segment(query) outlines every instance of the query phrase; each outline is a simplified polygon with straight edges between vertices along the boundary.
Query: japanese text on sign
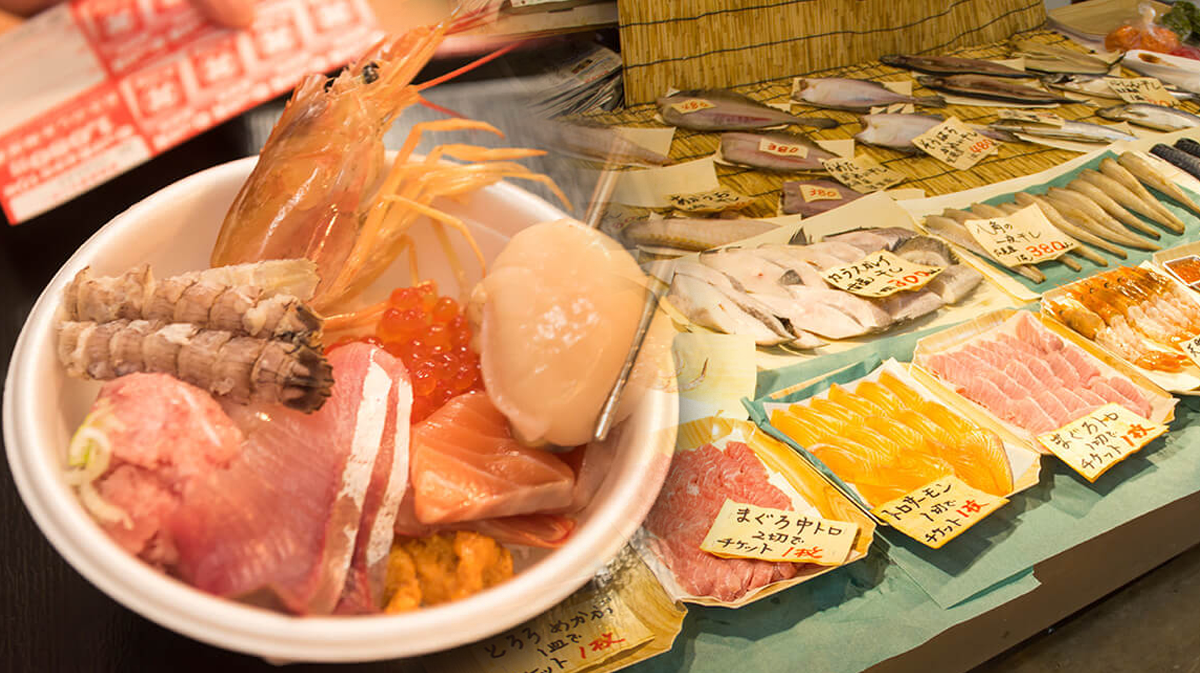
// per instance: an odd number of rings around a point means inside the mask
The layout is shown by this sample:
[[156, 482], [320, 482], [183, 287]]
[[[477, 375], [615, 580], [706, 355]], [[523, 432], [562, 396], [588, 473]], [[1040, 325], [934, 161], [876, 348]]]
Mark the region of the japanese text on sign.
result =
[[954, 168], [967, 171], [985, 157], [997, 151], [995, 142], [969, 128], [960, 120], [954, 117], [950, 118], [913, 139], [913, 144], [928, 154]]
[[1115, 403], [1110, 403], [1095, 410], [1083, 417], [1049, 433], [1038, 435], [1038, 441], [1091, 483], [1116, 464], [1167, 431], [1167, 426], [1153, 423]]
[[701, 110], [715, 107], [715, 103], [702, 99], [688, 99], [681, 102], [670, 105], [674, 110], [682, 114], [686, 114], [696, 112]]
[[500, 673], [566, 673], [599, 664], [615, 655], [639, 646], [653, 638], [653, 632], [623, 603], [609, 595], [600, 594], [579, 600], [568, 599], [533, 620], [493, 637], [470, 646], [471, 653], [483, 669]]
[[874, 297], [886, 297], [902, 290], [915, 290], [925, 285], [946, 268], [941, 266], [930, 266], [919, 264], [898, 256], [886, 250], [882, 250], [871, 254], [854, 263], [826, 269], [822, 274], [828, 283], [838, 288], [861, 296]]
[[1181, 343], [1180, 346], [1184, 353], [1198, 366], [1200, 366], [1200, 334], [1199, 334]]
[[1064, 125], [1065, 119], [1054, 113], [1040, 110], [1018, 109], [1001, 109], [996, 112], [1001, 120], [1010, 120], [1035, 123], [1059, 127]]
[[805, 562], [833, 566], [844, 564], [851, 550], [859, 529], [857, 524], [809, 517], [795, 512], [737, 503], [727, 498], [699, 549], [717, 556], [755, 559], [777, 562]]
[[861, 155], [853, 158], [838, 158], [822, 159], [822, 166], [836, 179], [850, 188], [863, 193], [869, 193], [882, 190], [904, 181], [906, 176], [881, 165], [873, 159], [865, 155]]
[[759, 150], [763, 152], [780, 156], [791, 156], [803, 158], [808, 157], [809, 149], [805, 145], [775, 141], [767, 138], [762, 138], [759, 143]]
[[805, 202], [810, 202], [824, 200], [839, 200], [843, 198], [840, 192], [834, 188], [824, 187], [817, 185], [806, 184], [800, 186], [800, 194]]
[[956, 476], [950, 475], [938, 479], [923, 487], [873, 509], [872, 513], [910, 537], [932, 548], [939, 548], [1007, 502], [1006, 498], [995, 496], [968, 486]]
[[752, 202], [750, 198], [727, 189], [718, 189], [712, 191], [688, 194], [677, 194], [668, 196], [668, 200], [673, 207], [680, 210], [691, 212], [715, 212], [727, 210], [737, 210], [745, 207]]
[[1030, 264], [1054, 259], [1077, 247], [1078, 243], [1061, 232], [1052, 225], [1038, 206], [1031, 205], [1005, 217], [974, 220], [967, 220], [964, 225], [974, 238], [995, 260], [1008, 267]]
[[1173, 107], [1177, 102], [1164, 87], [1161, 81], [1152, 77], [1140, 77], [1138, 78], [1109, 78], [1105, 80], [1113, 91], [1125, 101], [1131, 103], [1147, 103]]

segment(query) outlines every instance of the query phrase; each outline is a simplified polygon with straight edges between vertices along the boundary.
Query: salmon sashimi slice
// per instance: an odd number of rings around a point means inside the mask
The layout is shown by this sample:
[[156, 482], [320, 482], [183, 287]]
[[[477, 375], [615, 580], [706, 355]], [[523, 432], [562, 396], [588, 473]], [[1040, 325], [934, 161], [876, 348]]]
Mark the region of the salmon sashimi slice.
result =
[[952, 444], [955, 440], [955, 436], [919, 412], [910, 410], [897, 413], [892, 417], [895, 421], [919, 433], [927, 439]]
[[908, 426], [893, 418], [886, 416], [873, 416], [866, 419], [866, 426], [904, 447], [921, 447], [928, 439], [925, 435], [913, 428]]
[[855, 487], [864, 500], [865, 500], [871, 505], [877, 507], [902, 497], [911, 491], [895, 486], [879, 486], [867, 484], [855, 484]]
[[918, 408], [924, 403], [924, 399], [918, 393], [897, 377], [889, 372], [882, 371], [877, 381], [896, 396], [899, 401], [902, 408]]
[[878, 451], [885, 456], [887, 462], [893, 461], [906, 449], [898, 443], [882, 434], [863, 426], [850, 426], [844, 431], [842, 438], [855, 442], [861, 445]]
[[982, 491], [998, 496], [1006, 496], [1013, 490], [1013, 477], [1009, 461], [1000, 438], [993, 432], [983, 429], [978, 429], [963, 436], [957, 445], [950, 448], [940, 456], [953, 466], [955, 473], [967, 484]]
[[851, 392], [840, 386], [833, 384], [827, 394], [829, 400], [865, 418], [886, 413], [884, 409], [866, 397]]
[[891, 412], [898, 412], [904, 409], [903, 404], [899, 398], [885, 386], [877, 382], [871, 381], [864, 381], [857, 386], [854, 393], [869, 400], [886, 411]]
[[486, 393], [474, 392], [458, 396], [412, 429], [411, 472], [416, 519], [425, 524], [453, 523], [565, 509], [572, 503], [574, 489], [574, 473], [564, 462], [549, 452], [523, 446], [512, 436], [507, 419], [491, 402]]
[[918, 489], [937, 479], [954, 473], [953, 467], [946, 461], [939, 457], [914, 451], [902, 454], [896, 462], [894, 470], [889, 471], [890, 483], [903, 488], [907, 491]]
[[847, 424], [846, 422], [819, 412], [810, 407], [796, 403], [788, 408], [789, 413], [808, 425], [816, 433], [823, 437], [839, 436]]
[[848, 424], [856, 424], [862, 421], [863, 415], [859, 413], [827, 399], [818, 398], [814, 398], [809, 401], [808, 407], [814, 412]]
[[777, 409], [771, 413], [770, 421], [771, 425], [804, 447], [812, 446], [822, 440], [828, 434], [815, 428], [801, 419], [798, 415], [789, 410]]
[[[891, 457], [875, 449], [844, 438], [830, 438], [824, 443], [809, 451], [824, 463], [836, 474], [845, 481], [884, 484], [891, 483], [887, 468], [894, 462]], [[833, 464], [827, 463], [824, 456], [828, 456], [833, 460]]]
[[920, 413], [950, 434], [955, 436], [974, 431], [978, 428], [972, 423], [954, 413], [944, 406], [933, 402], [928, 402], [919, 409]]

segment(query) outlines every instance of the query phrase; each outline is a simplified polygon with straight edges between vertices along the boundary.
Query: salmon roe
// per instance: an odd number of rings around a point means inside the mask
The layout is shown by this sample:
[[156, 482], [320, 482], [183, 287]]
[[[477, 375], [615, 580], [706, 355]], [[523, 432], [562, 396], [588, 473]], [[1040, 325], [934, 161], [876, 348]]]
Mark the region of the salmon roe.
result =
[[469, 348], [471, 333], [463, 309], [455, 299], [437, 294], [436, 283], [427, 280], [416, 286], [396, 289], [391, 294], [373, 335], [358, 337], [344, 337], [330, 346], [327, 351], [354, 341], [369, 343], [382, 347], [403, 362], [411, 379], [414, 397], [411, 423], [421, 422], [453, 397], [474, 390], [483, 389], [478, 357]]

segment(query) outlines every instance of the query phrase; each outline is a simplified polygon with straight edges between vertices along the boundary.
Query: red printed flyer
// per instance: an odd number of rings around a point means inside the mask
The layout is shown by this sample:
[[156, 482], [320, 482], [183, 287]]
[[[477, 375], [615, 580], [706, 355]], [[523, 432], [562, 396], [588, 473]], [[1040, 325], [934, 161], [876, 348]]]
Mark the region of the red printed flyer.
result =
[[330, 71], [352, 60], [381, 36], [366, 0], [259, 0], [255, 24], [243, 32], [220, 28], [207, 22], [186, 0], [77, 0], [48, 10], [0, 36], [0, 90], [6, 102], [0, 106], [0, 204], [10, 225], [20, 223], [67, 201], [219, 123], [289, 90], [304, 73]]

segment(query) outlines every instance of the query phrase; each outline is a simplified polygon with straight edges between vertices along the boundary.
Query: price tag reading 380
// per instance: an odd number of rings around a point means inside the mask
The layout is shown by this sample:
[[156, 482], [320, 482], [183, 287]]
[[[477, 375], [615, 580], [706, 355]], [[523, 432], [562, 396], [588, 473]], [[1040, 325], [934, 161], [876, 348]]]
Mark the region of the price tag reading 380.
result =
[[1038, 441], [1091, 483], [1119, 462], [1167, 431], [1167, 426], [1149, 421], [1115, 403], [1109, 403], [1057, 430], [1036, 436]]
[[808, 156], [810, 150], [807, 146], [800, 144], [781, 142], [766, 138], [762, 138], [759, 143], [758, 149], [763, 152], [779, 156], [804, 158]]
[[949, 475], [938, 479], [923, 487], [882, 505], [873, 508], [872, 512], [882, 520], [914, 539], [932, 548], [939, 548], [1007, 502], [1006, 498], [995, 496], [971, 487], [955, 476]]
[[886, 297], [903, 290], [917, 290], [932, 280], [946, 268], [941, 266], [929, 266], [913, 262], [885, 250], [870, 254], [854, 263], [826, 269], [823, 273], [824, 278], [833, 286], [860, 296], [873, 297]]
[[961, 170], [969, 170], [985, 157], [997, 151], [996, 142], [967, 127], [962, 121], [954, 117], [950, 118], [913, 139], [913, 144], [935, 158], [952, 167]]
[[1005, 217], [973, 220], [967, 220], [964, 225], [974, 238], [992, 257], [1005, 266], [1011, 267], [1054, 259], [1079, 246], [1078, 242], [1068, 237], [1053, 226], [1037, 205], [1031, 205]]
[[726, 499], [701, 546], [700, 550], [722, 557], [745, 558], [777, 562], [806, 562], [830, 566], [842, 565], [848, 557], [860, 529], [857, 524], [809, 517], [795, 512], [739, 503]]

